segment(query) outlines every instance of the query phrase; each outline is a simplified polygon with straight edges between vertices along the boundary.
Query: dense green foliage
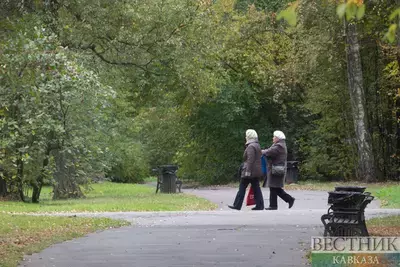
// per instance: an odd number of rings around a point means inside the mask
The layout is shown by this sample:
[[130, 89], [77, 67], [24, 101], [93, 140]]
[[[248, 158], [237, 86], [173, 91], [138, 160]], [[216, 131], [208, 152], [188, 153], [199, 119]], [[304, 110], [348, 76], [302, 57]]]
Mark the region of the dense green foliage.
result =
[[[182, 178], [198, 180], [204, 183], [222, 183], [231, 181], [242, 159], [245, 130], [253, 127], [258, 133], [263, 147], [270, 146], [272, 131], [278, 128], [287, 134], [290, 159], [299, 160], [303, 179], [363, 179], [357, 164], [358, 154], [346, 72], [346, 50], [343, 22], [338, 16], [335, 1], [302, 0], [295, 3], [297, 26], [289, 27], [285, 21], [276, 20], [277, 12], [287, 7], [285, 1], [242, 0], [136, 1], [47, 0], [43, 1], [4, 1], [1, 6], [0, 31], [1, 162], [3, 177], [11, 189], [23, 195], [23, 187], [29, 185], [39, 192], [43, 182], [54, 183], [61, 196], [72, 197], [62, 187], [86, 182], [90, 178], [105, 174], [119, 182], [140, 182], [158, 165], [174, 163], [180, 165], [179, 174]], [[366, 4], [358, 28], [368, 121], [379, 180], [399, 178], [400, 134], [399, 47], [385, 39], [389, 26], [397, 17], [391, 13], [396, 9], [396, 1], [376, 1]]]

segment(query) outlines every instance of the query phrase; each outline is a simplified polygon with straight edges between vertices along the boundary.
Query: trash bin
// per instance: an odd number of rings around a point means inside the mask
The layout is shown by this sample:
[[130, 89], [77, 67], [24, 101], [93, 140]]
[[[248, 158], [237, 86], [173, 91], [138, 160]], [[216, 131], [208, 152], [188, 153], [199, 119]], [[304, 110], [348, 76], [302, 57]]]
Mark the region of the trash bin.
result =
[[297, 161], [288, 161], [287, 164], [286, 182], [287, 184], [296, 183], [297, 183], [299, 175], [299, 171], [298, 166], [297, 166], [299, 162]]
[[359, 192], [339, 191], [332, 191], [327, 193], [329, 194], [328, 200], [328, 204], [332, 204], [334, 206], [348, 208], [350, 208], [358, 203], [358, 202], [363, 196], [363, 194]]
[[364, 192], [367, 187], [353, 186], [337, 186], [334, 191], [329, 191], [328, 204], [330, 204], [327, 214], [322, 215], [321, 220], [325, 227], [324, 236], [368, 236], [369, 234], [366, 226], [364, 213], [366, 206], [375, 198], [368, 192]]
[[370, 195], [370, 193], [365, 191], [366, 187], [356, 186], [335, 186], [335, 191], [329, 192], [328, 204], [332, 204], [332, 210], [349, 209], [355, 209], [359, 207], [366, 197]]
[[161, 183], [161, 193], [176, 193], [176, 179], [177, 181], [176, 171], [178, 170], [178, 166], [174, 165], [162, 165], [164, 166], [159, 166], [160, 171], [162, 180]]
[[331, 205], [332, 210], [341, 211], [339, 210], [359, 209], [366, 198], [370, 197], [370, 193], [353, 192], [345, 191], [332, 191], [334, 192], [329, 192], [328, 203], [328, 204], [332, 204]]
[[354, 192], [358, 192], [363, 193], [365, 191], [366, 187], [356, 186], [337, 186], [336, 188], [335, 186], [335, 191], [343, 191]]

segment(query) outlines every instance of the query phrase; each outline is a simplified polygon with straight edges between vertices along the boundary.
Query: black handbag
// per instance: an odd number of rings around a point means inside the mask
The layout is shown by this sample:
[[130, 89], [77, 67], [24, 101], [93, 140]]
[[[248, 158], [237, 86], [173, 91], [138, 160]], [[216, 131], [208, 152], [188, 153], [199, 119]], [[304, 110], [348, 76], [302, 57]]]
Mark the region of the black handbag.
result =
[[286, 166], [284, 165], [272, 165], [272, 167], [271, 171], [272, 175], [277, 176], [284, 176], [286, 172]]

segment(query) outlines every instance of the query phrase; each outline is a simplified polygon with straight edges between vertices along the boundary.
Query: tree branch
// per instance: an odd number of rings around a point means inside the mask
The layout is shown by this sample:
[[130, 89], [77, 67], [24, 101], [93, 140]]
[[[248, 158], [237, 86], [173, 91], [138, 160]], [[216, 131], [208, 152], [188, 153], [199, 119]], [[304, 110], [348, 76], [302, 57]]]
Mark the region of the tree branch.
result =
[[157, 76], [161, 76], [161, 74], [152, 72], [150, 71], [146, 68], [149, 63], [150, 65], [150, 62], [146, 63], [144, 66], [131, 62], [122, 62], [112, 61], [108, 59], [103, 56], [104, 52], [100, 52], [96, 51], [96, 49], [95, 45], [91, 45], [89, 48], [93, 51], [93, 53], [97, 56], [103, 61], [107, 63], [112, 65], [129, 66], [133, 66], [138, 68], [144, 71], [152, 74]]

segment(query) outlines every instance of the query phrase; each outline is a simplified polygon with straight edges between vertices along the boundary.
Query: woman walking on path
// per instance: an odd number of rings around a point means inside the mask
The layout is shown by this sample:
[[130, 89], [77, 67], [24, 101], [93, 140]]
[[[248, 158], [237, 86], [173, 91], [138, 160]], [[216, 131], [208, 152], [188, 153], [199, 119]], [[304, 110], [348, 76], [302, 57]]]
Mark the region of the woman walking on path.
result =
[[268, 162], [267, 169], [267, 185], [270, 189], [269, 206], [266, 210], [278, 210], [277, 198], [278, 196], [282, 199], [289, 204], [289, 209], [293, 206], [295, 199], [284, 191], [283, 189], [285, 181], [287, 162], [287, 148], [285, 140], [286, 138], [283, 132], [279, 131], [275, 131], [273, 134], [273, 144], [269, 149], [262, 150], [262, 154], [267, 157]]
[[227, 206], [232, 209], [240, 210], [242, 206], [248, 184], [251, 184], [254, 190], [254, 194], [256, 205], [252, 210], [264, 210], [264, 204], [262, 192], [260, 188], [259, 181], [262, 176], [261, 161], [261, 148], [258, 141], [258, 136], [255, 130], [249, 129], [246, 132], [246, 141], [244, 155], [243, 154], [244, 162], [243, 167], [241, 173], [241, 179], [238, 192], [235, 199], [233, 206]]

